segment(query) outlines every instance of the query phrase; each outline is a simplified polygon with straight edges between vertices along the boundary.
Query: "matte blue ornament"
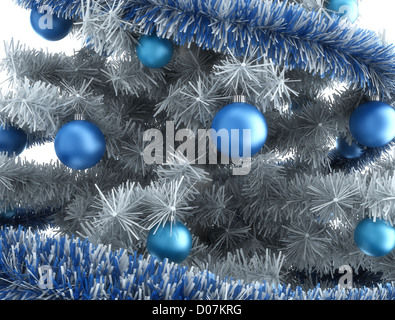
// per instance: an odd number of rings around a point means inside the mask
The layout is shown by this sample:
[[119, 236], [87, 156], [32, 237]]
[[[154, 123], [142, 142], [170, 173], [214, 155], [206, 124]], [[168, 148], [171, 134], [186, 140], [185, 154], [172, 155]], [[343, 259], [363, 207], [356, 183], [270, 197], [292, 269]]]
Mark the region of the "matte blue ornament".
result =
[[72, 28], [73, 24], [73, 20], [59, 17], [55, 14], [51, 14], [48, 10], [43, 10], [43, 13], [40, 13], [37, 9], [33, 8], [31, 12], [30, 19], [31, 24], [36, 33], [45, 39], [51, 41], [57, 41], [62, 39], [68, 35]]
[[161, 38], [154, 35], [143, 35], [139, 40], [136, 50], [137, 55], [142, 64], [150, 68], [161, 68], [165, 66], [171, 59], [173, 55], [173, 45], [171, 41], [167, 39]]
[[338, 137], [336, 141], [336, 148], [337, 152], [345, 158], [350, 159], [354, 159], [358, 158], [362, 155], [364, 151], [362, 147], [360, 145], [353, 141], [351, 145], [342, 137]]
[[57, 133], [54, 144], [56, 154], [60, 161], [65, 165], [70, 168], [78, 170], [84, 170], [93, 167], [100, 161], [104, 154], [105, 150], [105, 137], [99, 128], [94, 124], [85, 120], [74, 120], [64, 125]]
[[355, 229], [354, 234], [354, 240], [356, 244], [362, 252], [370, 256], [379, 257], [384, 256], [395, 248], [395, 229], [385, 222], [386, 221], [381, 219], [377, 219], [374, 223], [372, 218], [365, 218], [358, 223]]
[[395, 110], [387, 104], [379, 101], [370, 101], [359, 106], [353, 111], [350, 117], [349, 122], [350, 131], [355, 140], [361, 145], [373, 148], [383, 146], [387, 144], [395, 138]]
[[192, 246], [192, 238], [190, 233], [186, 226], [180, 222], [172, 223], [168, 221], [164, 226], [154, 226], [149, 232], [147, 240], [147, 248], [150, 254], [161, 261], [166, 258], [171, 262], [180, 263], [188, 257]]
[[[266, 121], [263, 115], [256, 107], [244, 102], [234, 102], [222, 108], [214, 117], [211, 128], [215, 130], [217, 136], [217, 140], [213, 135], [213, 142], [219, 151], [228, 155], [229, 157], [238, 159], [252, 156], [261, 150], [266, 140], [268, 131]], [[223, 129], [227, 132], [228, 140], [228, 144], [221, 145], [221, 129]], [[249, 129], [251, 140], [248, 139], [248, 133], [243, 130]], [[233, 129], [236, 134], [232, 135]], [[246, 148], [247, 153], [242, 149]], [[244, 141], [247, 144], [244, 146]], [[234, 146], [232, 149], [232, 143]]]
[[23, 152], [26, 147], [27, 143], [27, 136], [25, 132], [21, 129], [13, 126], [0, 126], [0, 153], [6, 153], [10, 156], [17, 156]]
[[3, 217], [9, 219], [14, 217], [16, 213], [16, 210], [14, 209], [7, 209], [6, 211], [0, 210], [0, 217]]
[[358, 17], [359, 13], [358, 5], [357, 1], [353, 0], [329, 0], [326, 4], [326, 9], [328, 9], [331, 13], [335, 12], [338, 16], [343, 17], [347, 18], [346, 19], [352, 23], [355, 22]]

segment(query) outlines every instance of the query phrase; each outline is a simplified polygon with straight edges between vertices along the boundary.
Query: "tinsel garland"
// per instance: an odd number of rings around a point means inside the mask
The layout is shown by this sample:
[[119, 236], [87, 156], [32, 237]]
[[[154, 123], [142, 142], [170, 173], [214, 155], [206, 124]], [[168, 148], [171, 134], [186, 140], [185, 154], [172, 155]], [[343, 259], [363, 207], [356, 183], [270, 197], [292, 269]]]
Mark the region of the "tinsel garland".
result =
[[[113, 251], [110, 246], [94, 245], [88, 241], [72, 237], [52, 236], [22, 228], [2, 227], [0, 234], [0, 266], [1, 270], [0, 283], [0, 299], [35, 300], [190, 300], [391, 300], [395, 299], [395, 291], [392, 283], [371, 288], [356, 288], [346, 289], [337, 287], [323, 290], [320, 286], [305, 292], [300, 286], [293, 289], [288, 285], [280, 284], [275, 285], [263, 282], [244, 283], [240, 280], [222, 279], [206, 270], [201, 271], [187, 268], [167, 261], [159, 262], [149, 256], [129, 254], [124, 249]], [[52, 279], [41, 282], [45, 270], [51, 268]]]
[[[218, 0], [203, 1], [199, 0], [150, 0], [146, 1], [136, 0], [115, 0], [101, 4], [101, 11], [106, 12], [121, 7], [126, 29], [136, 29], [143, 33], [151, 34], [155, 31], [158, 36], [169, 38], [181, 46], [193, 42], [205, 49], [213, 49], [225, 53], [230, 51], [237, 56], [248, 56], [258, 48], [257, 56], [270, 58], [273, 62], [291, 69], [301, 69], [315, 74], [362, 88], [372, 95], [376, 94], [388, 96], [395, 91], [395, 54], [393, 45], [384, 44], [382, 39], [372, 31], [362, 29], [334, 15], [330, 18], [321, 13], [306, 10], [302, 6], [285, 1], [259, 0], [228, 1]], [[27, 8], [48, 5], [58, 14], [79, 19], [90, 10], [91, 0], [16, 0], [17, 4]]]

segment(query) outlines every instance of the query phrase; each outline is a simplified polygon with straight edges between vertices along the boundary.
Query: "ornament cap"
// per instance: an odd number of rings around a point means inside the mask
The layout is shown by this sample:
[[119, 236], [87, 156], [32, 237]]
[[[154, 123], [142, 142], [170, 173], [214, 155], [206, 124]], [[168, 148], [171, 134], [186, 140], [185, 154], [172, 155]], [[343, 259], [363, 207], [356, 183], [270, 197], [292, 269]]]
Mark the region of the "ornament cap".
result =
[[236, 103], [245, 103], [246, 101], [246, 97], [243, 95], [237, 95], [233, 97], [233, 102]]
[[85, 120], [85, 118], [84, 114], [80, 113], [78, 113], [74, 115], [74, 120]]
[[380, 101], [381, 99], [380, 100], [380, 95], [376, 94], [377, 95], [374, 95], [370, 97], [370, 101]]

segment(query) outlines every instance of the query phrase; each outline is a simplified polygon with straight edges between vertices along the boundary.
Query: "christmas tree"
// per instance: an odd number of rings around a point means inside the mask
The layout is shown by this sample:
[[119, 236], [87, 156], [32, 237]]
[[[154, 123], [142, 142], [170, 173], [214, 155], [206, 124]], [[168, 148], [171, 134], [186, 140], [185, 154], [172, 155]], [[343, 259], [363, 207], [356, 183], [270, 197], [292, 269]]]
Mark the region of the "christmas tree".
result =
[[[395, 230], [392, 226], [395, 189], [392, 149], [395, 136], [394, 127], [395, 49], [381, 34], [358, 26], [358, 2], [353, 0], [240, 0], [55, 0], [15, 0], [16, 4], [31, 11], [31, 26], [50, 43], [66, 36], [81, 39], [81, 49], [73, 55], [55, 54], [28, 48], [12, 41], [5, 43], [6, 57], [0, 64], [8, 76], [8, 86], [0, 92], [1, 133], [0, 182], [1, 221], [0, 246], [0, 299], [78, 299], [239, 300], [326, 300], [393, 299]], [[53, 141], [59, 161], [43, 164], [21, 160], [22, 150]]]

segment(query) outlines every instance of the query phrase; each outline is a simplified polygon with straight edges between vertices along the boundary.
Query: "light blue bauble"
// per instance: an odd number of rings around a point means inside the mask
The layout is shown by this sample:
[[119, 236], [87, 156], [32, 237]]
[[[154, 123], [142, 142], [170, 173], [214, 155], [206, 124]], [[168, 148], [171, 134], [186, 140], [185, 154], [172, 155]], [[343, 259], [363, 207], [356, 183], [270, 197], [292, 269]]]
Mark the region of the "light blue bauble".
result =
[[[243, 150], [244, 146], [243, 140], [243, 129], [249, 129], [251, 133], [251, 141], [250, 145], [245, 147], [250, 151], [250, 156], [252, 156], [261, 150], [266, 140], [268, 131], [266, 120], [263, 115], [256, 107], [244, 102], [234, 102], [223, 107], [214, 117], [211, 128], [214, 129], [217, 135], [217, 139], [212, 135], [213, 141], [219, 151], [225, 153], [232, 158], [243, 158], [249, 156], [244, 154]], [[227, 130], [228, 136], [228, 150], [222, 150], [220, 134], [221, 129]], [[234, 143], [236, 147], [232, 149], [232, 129], [238, 130], [239, 136], [238, 144], [236, 144], [237, 140], [236, 137]]]
[[383, 220], [378, 218], [374, 223], [372, 218], [365, 218], [358, 223], [355, 229], [354, 234], [354, 240], [356, 244], [362, 252], [370, 256], [377, 257], [385, 256], [387, 254], [395, 248], [395, 229]]
[[56, 41], [60, 40], [64, 38], [68, 35], [71, 30], [73, 26], [73, 20], [59, 17], [55, 14], [51, 14], [45, 11], [41, 14], [37, 9], [33, 8], [31, 12], [30, 19], [31, 25], [35, 32], [45, 39], [51, 41]]
[[351, 145], [342, 137], [338, 137], [336, 141], [336, 149], [339, 154], [345, 158], [350, 159], [354, 159], [358, 158], [362, 155], [364, 151], [362, 147], [353, 141]]
[[349, 120], [349, 125], [350, 131], [354, 139], [361, 145], [373, 148], [381, 147], [387, 144], [395, 138], [395, 110], [387, 104], [379, 101], [371, 101], [358, 106], [352, 113]]
[[358, 5], [357, 1], [353, 0], [329, 0], [326, 4], [326, 9], [328, 9], [331, 13], [335, 13], [341, 17], [345, 17], [346, 19], [352, 23], [356, 21], [358, 17], [359, 13]]
[[143, 35], [139, 40], [136, 50], [137, 55], [142, 64], [150, 68], [161, 68], [165, 66], [171, 59], [173, 55], [173, 45], [171, 41], [167, 39], [162, 38], [152, 35]]
[[105, 152], [106, 145], [104, 136], [100, 129], [94, 124], [85, 120], [75, 120], [63, 125], [56, 135], [54, 145], [56, 154], [59, 160], [65, 165], [70, 168], [78, 170], [84, 170], [95, 166], [102, 158]]
[[161, 261], [166, 258], [172, 262], [179, 263], [186, 259], [188, 256], [192, 247], [192, 238], [190, 233], [186, 226], [180, 222], [173, 223], [167, 222], [164, 226], [154, 227], [150, 230], [147, 240], [147, 248], [150, 254]]

